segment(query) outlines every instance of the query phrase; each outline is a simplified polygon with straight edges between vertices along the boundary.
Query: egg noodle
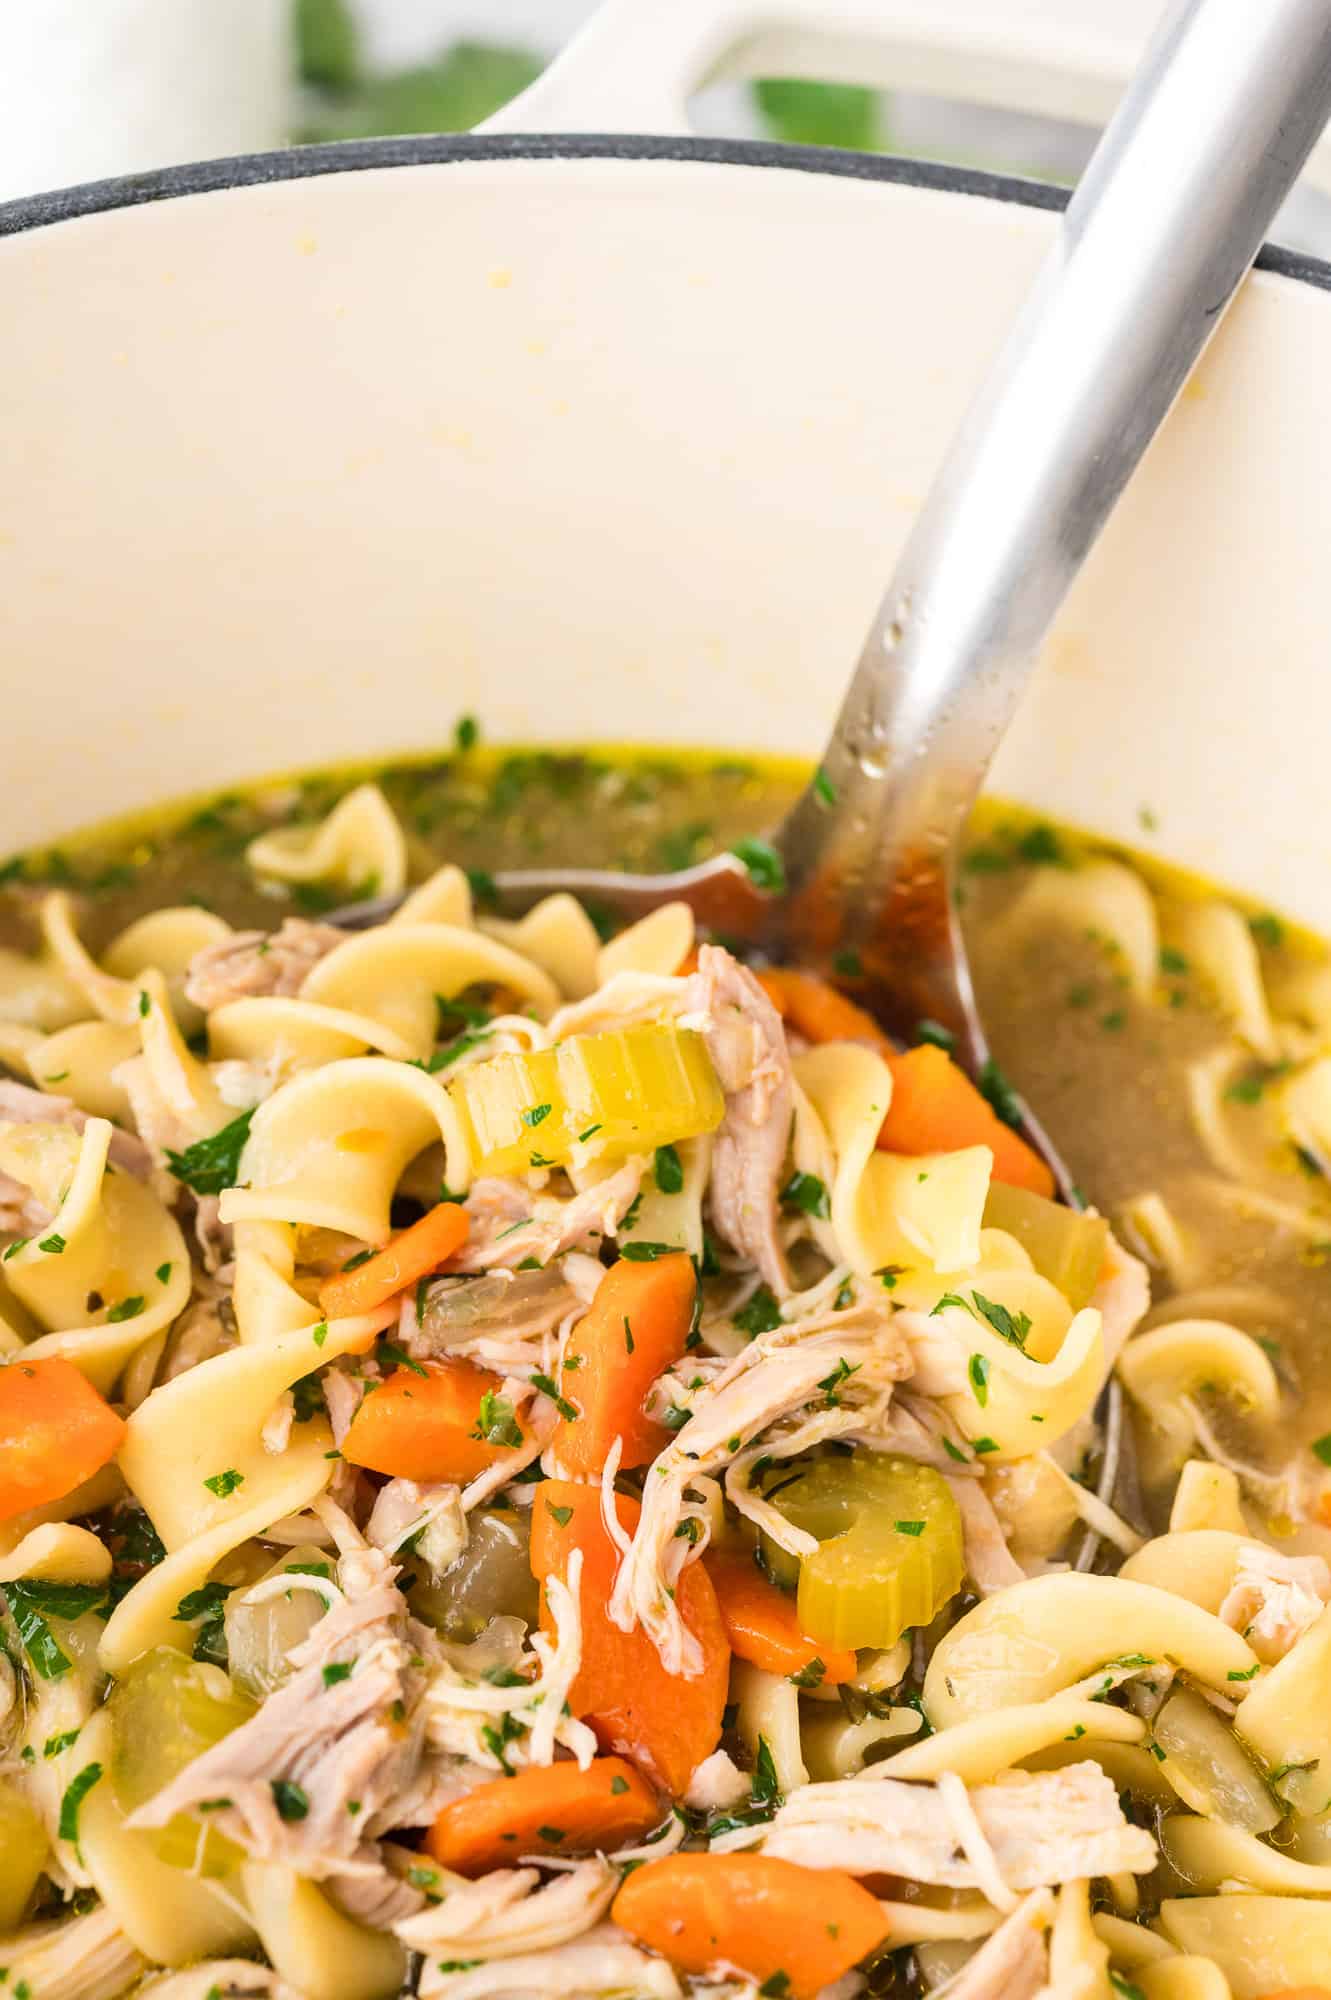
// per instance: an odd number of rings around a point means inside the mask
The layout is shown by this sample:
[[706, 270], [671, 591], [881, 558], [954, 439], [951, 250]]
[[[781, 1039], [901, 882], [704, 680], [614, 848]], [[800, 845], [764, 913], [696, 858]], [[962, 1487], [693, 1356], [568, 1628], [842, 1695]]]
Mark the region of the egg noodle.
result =
[[[268, 935], [185, 905], [142, 916], [94, 958], [67, 892], [42, 898], [40, 953], [0, 964], [0, 1967], [15, 2000], [187, 2000], [568, 1995], [850, 2000], [855, 1993], [988, 2000], [1252, 2000], [1331, 1979], [1331, 1448], [1271, 1462], [1292, 1387], [1252, 1326], [1256, 1282], [1201, 1276], [1187, 1223], [1149, 1175], [1112, 1221], [1056, 1204], [1044, 1165], [950, 1060], [940, 1030], [896, 1051], [842, 993], [794, 969], [749, 968], [674, 903], [608, 941], [567, 895], [510, 924], [477, 912], [467, 875], [445, 865], [367, 932], [289, 917]], [[1311, 990], [1272, 995], [1244, 917], [1215, 900], [1192, 908], [1169, 950], [1206, 977], [1217, 1042], [1182, 1083], [1214, 1197], [1319, 1252], [1322, 1227], [1302, 1195], [1253, 1188], [1231, 1114], [1255, 1061], [1269, 1080], [1272, 1139], [1316, 1164], [1331, 1153], [1331, 1016]], [[1128, 864], [1104, 858], [1036, 874], [1002, 916], [1009, 935], [1094, 929], [1133, 1006], [1163, 1009], [1158, 897]], [[263, 881], [407, 889], [407, 847], [390, 805], [367, 783], [317, 825], [262, 835], [248, 860]]]

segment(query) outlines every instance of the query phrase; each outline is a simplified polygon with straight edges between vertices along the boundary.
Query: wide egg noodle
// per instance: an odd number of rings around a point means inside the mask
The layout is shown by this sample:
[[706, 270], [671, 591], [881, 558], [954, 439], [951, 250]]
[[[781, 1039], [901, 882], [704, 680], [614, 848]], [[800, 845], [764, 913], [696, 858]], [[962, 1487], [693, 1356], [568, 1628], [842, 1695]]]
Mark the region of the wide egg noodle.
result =
[[476, 921], [479, 931], [539, 966], [555, 983], [564, 997], [573, 1000], [584, 998], [604, 982], [598, 973], [600, 938], [581, 904], [564, 892], [543, 899], [518, 922], [483, 916]]
[[1281, 1795], [1299, 1814], [1321, 1814], [1331, 1805], [1331, 1709], [1326, 1692], [1331, 1683], [1331, 1613], [1329, 1609], [1300, 1637], [1284, 1658], [1262, 1675], [1240, 1709], [1234, 1724], [1238, 1732], [1270, 1769], [1285, 1768], [1281, 1782]]
[[138, 1026], [99, 1020], [79, 1022], [44, 1038], [26, 1054], [26, 1067], [35, 1085], [46, 1091], [66, 1097], [87, 1113], [128, 1127], [133, 1123], [129, 1095], [115, 1074], [121, 1065], [140, 1054], [141, 1041]]
[[1278, 1040], [1269, 1009], [1259, 954], [1249, 924], [1236, 908], [1221, 901], [1207, 900], [1175, 904], [1168, 926], [1168, 937], [1186, 960], [1190, 971], [1199, 975], [1217, 1009], [1253, 1054], [1270, 1063], [1279, 1055]]
[[837, 1162], [831, 1193], [831, 1224], [843, 1260], [864, 1275], [888, 1265], [949, 1270], [967, 1268], [978, 1261], [982, 1216], [992, 1169], [992, 1152], [984, 1146], [909, 1158], [878, 1151], [876, 1138], [891, 1101], [892, 1073], [875, 1052], [854, 1043], [828, 1043], [805, 1051], [794, 1060], [795, 1078], [820, 1119]]
[[594, 975], [588, 991], [606, 984], [621, 970], [669, 977], [678, 974], [695, 946], [695, 922], [693, 910], [686, 902], [676, 901], [661, 905], [599, 948], [594, 967]]
[[935, 1728], [943, 1729], [974, 1714], [1042, 1701], [1073, 1686], [1112, 1660], [1139, 1655], [1151, 1661], [1171, 1660], [1208, 1686], [1233, 1697], [1260, 1665], [1242, 1637], [1214, 1616], [1164, 1590], [1118, 1577], [1066, 1572], [1029, 1579], [981, 1601], [940, 1640], [929, 1662], [924, 1683], [924, 1705]]
[[1050, 1990], [1056, 1995], [1076, 1995], [1078, 2000], [1116, 2000], [1109, 1976], [1109, 1951], [1095, 1933], [1091, 1915], [1088, 1886], [1085, 1882], [1067, 1882], [1058, 1889], [1055, 1914], [1049, 1937]]
[[426, 1060], [436, 1044], [439, 1000], [449, 1000], [475, 984], [508, 988], [543, 1019], [559, 1005], [559, 991], [547, 971], [509, 947], [474, 930], [436, 923], [387, 925], [346, 939], [315, 966], [302, 986], [302, 999], [375, 1020], [394, 1032], [408, 1046], [414, 1059]]
[[[47, 950], [33, 955], [0, 945], [0, 1049], [8, 1063], [10, 1047], [23, 1048], [22, 1035], [49, 1034], [86, 1018], [91, 1010], [81, 984], [70, 977], [57, 958]], [[19, 1039], [11, 1043], [10, 1032], [19, 1030]]]
[[25, 1183], [54, 1214], [48, 1229], [5, 1258], [4, 1273], [13, 1294], [43, 1332], [24, 1349], [30, 1359], [58, 1353], [75, 1364], [104, 1392], [109, 1391], [131, 1353], [170, 1324], [187, 1302], [190, 1288], [190, 1258], [179, 1227], [154, 1192], [107, 1162], [112, 1129], [106, 1120], [90, 1119], [81, 1137], [68, 1126], [39, 1123], [0, 1124], [0, 1167]]
[[1287, 1896], [1228, 1894], [1165, 1899], [1158, 1920], [1160, 1931], [1183, 1952], [1213, 1961], [1227, 1978], [1235, 2000], [1254, 2000], [1302, 1985], [1322, 1985], [1331, 1959], [1331, 1902]]
[[1155, 1962], [1138, 1970], [1137, 1981], [1146, 2000], [1233, 2000], [1233, 1992], [1223, 1972], [1214, 1963], [1189, 1955], [1172, 1956], [1164, 1962]]
[[289, 884], [327, 884], [339, 886], [350, 895], [393, 896], [401, 894], [407, 879], [407, 846], [400, 826], [378, 785], [366, 782], [347, 794], [324, 820], [316, 825], [281, 828], [254, 839], [246, 850], [246, 863], [256, 874]]
[[112, 1567], [110, 1553], [96, 1535], [72, 1522], [51, 1522], [30, 1528], [10, 1551], [0, 1554], [0, 1585], [26, 1579], [81, 1584], [103, 1584], [109, 1579]]
[[317, 1884], [278, 1864], [250, 1862], [243, 1869], [246, 1899], [264, 1951], [280, 1976], [306, 2000], [388, 2000], [401, 1989], [407, 1966], [407, 1954], [393, 1935], [364, 1928], [334, 1908]]
[[299, 1071], [372, 1052], [397, 1060], [413, 1060], [413, 1043], [374, 1018], [318, 1004], [301, 997], [257, 996], [230, 1001], [212, 1011], [207, 1022], [209, 1055], [214, 1060], [239, 1060], [265, 1066], [278, 1082]]
[[[982, 1298], [1015, 1314], [1025, 1313], [1031, 1322], [1024, 1347], [1000, 1336], [978, 1306], [944, 1305], [938, 1315], [968, 1355], [968, 1388], [941, 1399], [947, 1412], [969, 1440], [982, 1442], [994, 1463], [1021, 1458], [1052, 1445], [1090, 1412], [1106, 1371], [1100, 1311], [1090, 1306], [1075, 1313], [1050, 1283], [1034, 1273], [999, 1271], [986, 1275]], [[964, 1279], [954, 1297], [968, 1297]]]
[[98, 1762], [103, 1774], [81, 1801], [78, 1826], [80, 1854], [104, 1907], [136, 1949], [154, 1963], [175, 1967], [212, 1954], [248, 1948], [257, 1935], [236, 1898], [197, 1873], [160, 1860], [150, 1835], [127, 1828], [114, 1788], [111, 1721], [104, 1709], [84, 1726], [77, 1748], [78, 1768]]
[[735, 1729], [755, 1761], [765, 1743], [775, 1773], [778, 1790], [785, 1796], [810, 1781], [801, 1743], [799, 1691], [787, 1676], [767, 1672], [745, 1660], [735, 1660], [731, 1667], [731, 1697], [737, 1707]]
[[1124, 1348], [1118, 1362], [1118, 1374], [1128, 1392], [1145, 1416], [1182, 1454], [1192, 1445], [1198, 1427], [1189, 1402], [1202, 1388], [1225, 1395], [1241, 1413], [1270, 1421], [1280, 1409], [1280, 1387], [1271, 1361], [1256, 1339], [1224, 1321], [1199, 1318], [1175, 1321], [1135, 1336]]
[[295, 1285], [299, 1229], [293, 1224], [254, 1221], [236, 1223], [234, 1230], [235, 1278], [231, 1297], [241, 1343], [268, 1342], [282, 1335], [315, 1326], [321, 1319], [320, 1311]]
[[419, 1067], [372, 1057], [346, 1059], [291, 1078], [256, 1111], [240, 1164], [241, 1185], [226, 1190], [219, 1199], [223, 1222], [278, 1221], [332, 1229], [369, 1243], [383, 1244], [389, 1236], [391, 1200], [406, 1166], [429, 1145], [443, 1141], [447, 1185], [459, 1192], [472, 1180], [469, 1153], [456, 1110], [443, 1087]]
[[84, 995], [84, 1010], [121, 1026], [133, 1025], [139, 1006], [140, 991], [148, 972], [159, 973], [174, 1002], [180, 999], [190, 1032], [202, 1017], [182, 996], [184, 974], [195, 952], [229, 934], [229, 925], [211, 913], [189, 905], [158, 910], [132, 924], [108, 946], [105, 967], [98, 964], [79, 938], [71, 896], [63, 890], [50, 892], [42, 901], [39, 920], [46, 948], [73, 987]]
[[1058, 929], [1084, 936], [1089, 934], [1100, 945], [1135, 997], [1147, 1001], [1155, 991], [1159, 964], [1159, 931], [1154, 898], [1136, 871], [1116, 861], [1097, 860], [1079, 868], [1038, 868], [1003, 917], [989, 929], [994, 946], [1010, 953], [1019, 952], [1034, 939]]
[[828, 1713], [804, 1714], [801, 1719], [801, 1741], [803, 1756], [812, 1780], [833, 1781], [854, 1776], [871, 1764], [878, 1771], [896, 1743], [917, 1734], [922, 1722], [917, 1710], [908, 1706], [891, 1706], [884, 1715], [866, 1715], [861, 1721], [853, 1721], [838, 1708], [829, 1707]]
[[968, 1785], [987, 1783], [1003, 1772], [1057, 1743], [1076, 1740], [1080, 1754], [1095, 1757], [1101, 1743], [1139, 1744], [1147, 1734], [1145, 1724], [1130, 1712], [1075, 1695], [1060, 1694], [1036, 1703], [1006, 1708], [960, 1721], [896, 1753], [877, 1766], [879, 1775], [932, 1782], [944, 1771], [953, 1771]]
[[683, 1185], [675, 1192], [662, 1191], [655, 1170], [649, 1165], [641, 1183], [639, 1197], [615, 1235], [619, 1249], [634, 1242], [657, 1243], [684, 1250], [695, 1260], [703, 1256], [705, 1245], [703, 1205], [709, 1175], [713, 1140], [710, 1134], [680, 1142], [674, 1148], [679, 1160]]
[[396, 1305], [376, 1313], [319, 1324], [215, 1355], [159, 1388], [130, 1416], [118, 1460], [126, 1483], [147, 1512], [169, 1553], [124, 1596], [105, 1627], [100, 1650], [107, 1671], [118, 1674], [150, 1647], [166, 1644], [189, 1650], [194, 1628], [174, 1616], [181, 1599], [200, 1587], [223, 1556], [285, 1516], [299, 1512], [326, 1487], [335, 1462], [330, 1427], [319, 1415], [295, 1425], [282, 1452], [267, 1451], [262, 1431], [277, 1401], [293, 1384], [344, 1353], [362, 1352], [396, 1313]]
[[1250, 1890], [1274, 1894], [1331, 1896], [1331, 1865], [1308, 1863], [1294, 1858], [1241, 1829], [1214, 1818], [1178, 1812], [1164, 1821], [1160, 1832], [1165, 1857], [1196, 1893], [1218, 1893], [1225, 1883], [1239, 1883]]

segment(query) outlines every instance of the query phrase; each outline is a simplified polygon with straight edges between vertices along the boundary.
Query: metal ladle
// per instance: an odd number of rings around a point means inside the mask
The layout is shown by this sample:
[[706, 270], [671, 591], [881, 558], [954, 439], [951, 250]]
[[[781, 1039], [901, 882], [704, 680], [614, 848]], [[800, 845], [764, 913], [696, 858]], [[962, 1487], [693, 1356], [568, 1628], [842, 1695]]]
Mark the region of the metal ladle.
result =
[[[1169, 10], [1077, 189], [1032, 294], [945, 458], [870, 630], [816, 777], [771, 837], [785, 887], [763, 893], [732, 854], [665, 876], [573, 869], [511, 871], [493, 877], [499, 910], [516, 915], [547, 894], [565, 890], [627, 922], [668, 901], [686, 900], [703, 921], [748, 938], [773, 958], [827, 969], [855, 954], [855, 997], [899, 1036], [929, 1018], [951, 1032], [959, 1060], [976, 1073], [988, 1056], [952, 895], [955, 858], [968, 814], [1059, 606], [1127, 482], [1225, 311], [1331, 111], [1331, 0], [1181, 0]], [[396, 905], [383, 898], [336, 912], [332, 921], [358, 928], [380, 921]], [[1069, 1177], [1043, 1134], [1030, 1128], [1067, 1194]]]

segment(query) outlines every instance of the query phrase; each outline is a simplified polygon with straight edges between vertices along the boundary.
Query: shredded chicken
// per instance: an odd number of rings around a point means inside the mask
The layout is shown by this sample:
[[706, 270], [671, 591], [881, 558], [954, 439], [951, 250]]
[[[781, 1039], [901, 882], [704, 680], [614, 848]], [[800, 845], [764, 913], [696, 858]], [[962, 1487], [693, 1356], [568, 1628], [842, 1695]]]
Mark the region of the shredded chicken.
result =
[[757, 1266], [765, 1282], [781, 1296], [790, 1291], [790, 1280], [778, 1230], [778, 1192], [794, 1108], [793, 1074], [782, 1019], [752, 974], [721, 947], [704, 945], [684, 996], [681, 1018], [691, 1022], [696, 1016], [726, 1096], [726, 1113], [713, 1141], [709, 1195], [712, 1218], [722, 1237]]
[[169, 1970], [151, 1978], [135, 1989], [135, 2000], [302, 2000], [296, 1989], [286, 1984], [275, 1971], [252, 1960], [230, 1959], [208, 1959], [180, 1970]]
[[32, 1925], [4, 1939], [4, 1954], [11, 1993], [25, 1987], [38, 2000], [117, 2000], [148, 1968], [147, 1961], [124, 1934], [109, 1908], [100, 1907], [83, 1916]]
[[1026, 1579], [1026, 1572], [1011, 1554], [998, 1516], [981, 1482], [949, 1472], [944, 1475], [961, 1514], [967, 1572], [982, 1596], [992, 1595]]
[[[397, 1571], [378, 1550], [364, 1549], [345, 1554], [338, 1566], [339, 1588], [308, 1580], [333, 1606], [289, 1656], [294, 1676], [268, 1697], [251, 1719], [189, 1765], [167, 1787], [131, 1816], [129, 1824], [146, 1829], [163, 1826], [176, 1814], [222, 1798], [230, 1803], [209, 1813], [209, 1823], [259, 1859], [281, 1861], [313, 1879], [355, 1871], [373, 1860], [362, 1851], [367, 1840], [394, 1823], [397, 1798], [411, 1783], [424, 1751], [426, 1662], [434, 1648], [433, 1635], [410, 1619], [394, 1581]], [[282, 1815], [283, 1786], [296, 1786], [308, 1809], [300, 1817]], [[350, 1666], [350, 1674], [327, 1681], [324, 1669]]]
[[236, 932], [197, 952], [189, 963], [184, 990], [187, 998], [206, 1013], [240, 998], [298, 995], [311, 969], [348, 935], [334, 926], [288, 916], [274, 935], [255, 930]]
[[339, 1450], [365, 1393], [365, 1373], [369, 1364], [359, 1363], [348, 1366], [334, 1364], [324, 1370], [320, 1379], [335, 1445]]
[[1036, 2000], [1047, 1980], [1049, 1968], [1045, 1934], [1053, 1915], [1053, 1899], [1045, 1889], [1033, 1891], [981, 1946], [946, 1991], [948, 2000]]
[[13, 1235], [31, 1236], [46, 1228], [53, 1218], [52, 1212], [38, 1200], [29, 1185], [0, 1170], [0, 1232]]
[[[90, 1115], [67, 1097], [34, 1089], [9, 1078], [0, 1078], [0, 1122], [25, 1123], [42, 1122], [68, 1126], [80, 1134], [84, 1131]], [[110, 1162], [139, 1179], [147, 1179], [152, 1169], [151, 1155], [142, 1140], [124, 1129], [113, 1126], [108, 1155]]]
[[718, 1749], [700, 1763], [693, 1772], [684, 1798], [685, 1805], [694, 1810], [708, 1812], [728, 1810], [749, 1797], [751, 1789], [751, 1777], [741, 1770], [724, 1750]]
[[1269, 1665], [1283, 1658], [1321, 1615], [1331, 1597], [1331, 1568], [1321, 1556], [1285, 1556], [1257, 1542], [1244, 1542], [1239, 1549], [1233, 1581], [1218, 1613], [1222, 1620], [1244, 1636], [1260, 1660]]
[[579, 1862], [544, 1883], [534, 1866], [494, 1870], [474, 1881], [450, 1887], [447, 1897], [394, 1927], [398, 1936], [410, 1949], [451, 1959], [508, 1958], [558, 1947], [590, 1931], [606, 1913], [621, 1880], [618, 1870], [599, 1857]]
[[159, 1381], [171, 1380], [201, 1362], [234, 1346], [237, 1338], [234, 1317], [228, 1301], [204, 1295], [196, 1295], [172, 1327], [159, 1374]]
[[510, 1183], [482, 1179], [471, 1188], [466, 1205], [474, 1227], [464, 1254], [466, 1269], [478, 1271], [506, 1268], [514, 1270], [531, 1258], [544, 1265], [571, 1248], [595, 1254], [605, 1239], [613, 1237], [638, 1193], [646, 1161], [636, 1155], [602, 1179], [570, 1199], [541, 1195], [533, 1196], [522, 1189], [520, 1206]]
[[[960, 1845], [956, 1820], [938, 1787], [873, 1776], [873, 1766], [859, 1778], [804, 1786], [788, 1798], [765, 1833], [764, 1852], [807, 1866], [844, 1868], [859, 1875], [884, 1873], [947, 1888], [984, 1888], [980, 1869]], [[969, 1803], [1002, 1882], [1013, 1892], [1101, 1875], [1149, 1872], [1157, 1863], [1156, 1845], [1150, 1834], [1126, 1821], [1113, 1783], [1098, 1764], [1088, 1761], [1046, 1773], [1012, 1773], [969, 1791]]]
[[465, 1548], [468, 1530], [462, 1510], [460, 1488], [451, 1484], [421, 1485], [403, 1478], [392, 1478], [379, 1490], [364, 1531], [369, 1542], [391, 1557], [414, 1536], [413, 1553], [436, 1578], [441, 1575]]
[[[500, 1960], [490, 1960], [472, 1968], [463, 1956], [460, 1970], [443, 1972], [439, 1961], [430, 1956], [424, 1963], [419, 1989], [422, 2000], [572, 2000], [627, 2000], [682, 2000], [679, 1981], [667, 1962], [637, 1949], [618, 1928], [606, 1923], [563, 1947]], [[450, 1957], [441, 1963], [452, 1967], [460, 1962]]]
[[390, 1842], [381, 1842], [373, 1864], [354, 1874], [332, 1877], [325, 1888], [330, 1900], [351, 1919], [375, 1929], [389, 1929], [425, 1908], [428, 1897], [409, 1878], [412, 1873], [420, 1875], [420, 1856], [416, 1851]]
[[[668, 1672], [690, 1676], [702, 1670], [702, 1649], [678, 1612], [674, 1587], [685, 1561], [700, 1554], [702, 1547], [676, 1535], [689, 1479], [738, 1459], [762, 1437], [765, 1452], [784, 1456], [783, 1442], [768, 1435], [773, 1425], [812, 1404], [817, 1406], [813, 1435], [805, 1423], [784, 1445], [793, 1450], [842, 1431], [867, 1429], [884, 1420], [894, 1384], [909, 1372], [909, 1353], [884, 1310], [868, 1304], [784, 1324], [760, 1335], [692, 1399], [693, 1416], [657, 1457], [645, 1489], [643, 1508], [630, 1549], [620, 1565], [608, 1608], [612, 1620], [625, 1632], [640, 1624], [650, 1634]], [[745, 1485], [727, 1483], [728, 1497], [748, 1512], [755, 1502]], [[787, 1545], [797, 1532], [777, 1527]]]

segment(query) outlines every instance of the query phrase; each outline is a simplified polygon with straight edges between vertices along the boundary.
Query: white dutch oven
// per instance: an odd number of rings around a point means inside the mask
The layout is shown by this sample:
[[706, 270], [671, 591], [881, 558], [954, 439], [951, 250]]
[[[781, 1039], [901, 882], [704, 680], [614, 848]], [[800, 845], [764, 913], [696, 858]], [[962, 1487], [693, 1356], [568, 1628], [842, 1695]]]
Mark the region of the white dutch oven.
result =
[[[700, 743], [812, 752], [826, 729], [864, 627], [950, 430], [1058, 227], [1059, 195], [1032, 185], [890, 161], [680, 138], [527, 136], [507, 131], [473, 139], [388, 142], [250, 157], [99, 185], [0, 209], [0, 651], [5, 679], [0, 851], [148, 801], [299, 765], [431, 749], [472, 709], [495, 738]], [[1331, 929], [1327, 576], [1331, 561], [1331, 270], [1275, 252], [1266, 254], [1076, 588], [994, 780], [995, 788], [1198, 867]], [[811, 52], [810, 20], [833, 35], [816, 67], [864, 72], [863, 34], [884, 28], [876, 72], [916, 85], [957, 85], [967, 9], [943, 4], [914, 42], [890, 0], [619, 0], [514, 115], [546, 129], [675, 124], [688, 87], [719, 67], [789, 68]], [[1109, 38], [1036, 56], [1017, 1], [980, 14], [993, 92], [1046, 108], [1102, 109], [1132, 52]]]

